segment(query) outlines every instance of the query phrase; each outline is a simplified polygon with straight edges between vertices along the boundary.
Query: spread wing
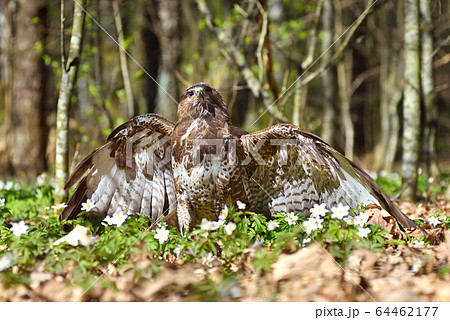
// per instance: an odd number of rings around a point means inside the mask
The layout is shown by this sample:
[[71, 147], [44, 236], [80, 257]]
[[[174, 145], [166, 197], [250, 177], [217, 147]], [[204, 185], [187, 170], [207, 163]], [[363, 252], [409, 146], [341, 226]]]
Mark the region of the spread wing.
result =
[[81, 161], [67, 181], [65, 188], [69, 188], [81, 179], [67, 206], [62, 213], [62, 219], [74, 219], [81, 210], [82, 204], [89, 199], [93, 204], [92, 211], [100, 213], [104, 216], [111, 215], [120, 210], [126, 210], [130, 213], [139, 213], [150, 216], [156, 222], [176, 208], [176, 199], [174, 182], [172, 174], [170, 140], [174, 124], [163, 117], [153, 114], [145, 114], [136, 117], [116, 128], [108, 138], [107, 142]]
[[376, 204], [384, 208], [403, 225], [408, 228], [416, 227], [415, 223], [403, 214], [379, 188], [373, 179], [360, 168], [333, 148], [320, 138], [293, 125], [285, 124], [279, 124], [254, 133], [243, 135], [240, 139], [247, 156], [244, 165], [250, 166], [246, 169], [249, 187], [247, 194], [253, 211], [263, 213], [269, 216], [277, 212], [298, 212], [304, 215], [310, 215], [309, 210], [316, 203], [326, 203], [328, 208], [341, 204], [356, 207], [361, 204]]

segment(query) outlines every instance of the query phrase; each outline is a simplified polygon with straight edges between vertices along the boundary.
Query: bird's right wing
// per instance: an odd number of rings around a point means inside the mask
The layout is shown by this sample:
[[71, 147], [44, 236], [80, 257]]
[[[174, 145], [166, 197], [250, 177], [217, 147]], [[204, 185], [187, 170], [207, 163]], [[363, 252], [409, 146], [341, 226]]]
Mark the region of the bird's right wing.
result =
[[335, 206], [340, 203], [356, 208], [360, 204], [375, 204], [384, 208], [406, 228], [419, 228], [426, 237], [426, 232], [419, 226], [400, 211], [380, 189], [372, 178], [360, 168], [320, 138], [293, 125], [285, 124], [278, 124], [263, 130], [241, 136], [240, 140], [246, 153], [253, 156], [251, 161], [246, 164], [248, 175], [248, 196], [253, 210], [270, 215], [277, 212], [299, 212], [305, 215], [309, 215], [309, 209], [315, 204], [325, 203], [328, 208]]
[[105, 144], [95, 150], [83, 160], [77, 166], [67, 182], [65, 188], [69, 188], [81, 179], [62, 214], [62, 220], [75, 218], [81, 210], [82, 204], [87, 202], [92, 203], [92, 212], [99, 212], [102, 216], [111, 215], [124, 209], [130, 213], [138, 213], [149, 216], [156, 222], [176, 208], [176, 196], [171, 164], [171, 154], [170, 139], [175, 124], [162, 117], [154, 114], [145, 114], [136, 117], [118, 127], [112, 132]]

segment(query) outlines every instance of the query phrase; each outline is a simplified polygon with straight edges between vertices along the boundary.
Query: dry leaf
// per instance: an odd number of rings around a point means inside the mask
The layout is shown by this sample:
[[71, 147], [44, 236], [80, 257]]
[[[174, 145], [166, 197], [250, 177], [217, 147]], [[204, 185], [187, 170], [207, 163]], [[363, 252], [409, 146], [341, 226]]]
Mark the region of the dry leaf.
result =
[[83, 226], [79, 225], [77, 225], [70, 233], [54, 242], [53, 245], [57, 245], [62, 243], [65, 242], [69, 243], [72, 246], [77, 246], [81, 245], [84, 246], [88, 246], [92, 243], [94, 239], [95, 238], [91, 236], [89, 229]]

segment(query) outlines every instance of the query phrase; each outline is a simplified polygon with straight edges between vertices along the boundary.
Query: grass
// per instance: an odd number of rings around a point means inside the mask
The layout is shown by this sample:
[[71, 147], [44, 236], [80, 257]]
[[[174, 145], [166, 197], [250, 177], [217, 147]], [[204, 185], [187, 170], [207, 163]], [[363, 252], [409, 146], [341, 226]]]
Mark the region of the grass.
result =
[[[263, 216], [230, 207], [225, 224], [231, 222], [237, 227], [229, 235], [223, 225], [216, 230], [196, 229], [185, 236], [181, 235], [178, 229], [170, 226], [165, 227], [170, 231], [167, 240], [162, 243], [155, 237], [155, 231], [146, 231], [151, 222], [148, 217], [137, 215], [130, 216], [121, 227], [103, 225], [100, 219], [89, 221], [82, 218], [71, 221], [61, 222], [59, 218], [60, 209], [51, 208], [53, 201], [53, 188], [47, 184], [25, 186], [13, 185], [6, 188], [4, 183], [0, 193], [0, 199], [4, 199], [4, 205], [0, 207], [0, 279], [6, 287], [21, 284], [31, 287], [30, 275], [38, 268], [44, 272], [62, 275], [71, 280], [69, 285], [81, 287], [85, 291], [111, 265], [115, 265], [115, 270], [130, 269], [137, 274], [151, 276], [159, 274], [164, 266], [171, 264], [180, 265], [190, 263], [202, 268], [219, 267], [222, 278], [218, 288], [210, 276], [205, 276], [203, 281], [192, 288], [201, 299], [213, 300], [225, 297], [232, 299], [236, 284], [236, 271], [232, 268], [249, 248], [254, 248], [255, 254], [251, 261], [254, 271], [261, 274], [269, 271], [280, 254], [294, 252], [311, 243], [318, 243], [323, 247], [339, 262], [345, 265], [350, 254], [357, 248], [364, 248], [374, 251], [379, 251], [388, 246], [397, 243], [387, 242], [384, 236], [387, 232], [378, 225], [370, 226], [370, 232], [365, 238], [358, 235], [359, 227], [326, 215], [316, 228], [306, 232], [305, 228], [307, 219], [303, 217], [288, 218], [285, 214], [276, 214], [274, 221], [278, 225], [275, 229], [269, 228], [269, 221]], [[54, 241], [67, 234], [67, 230], [77, 225], [82, 225], [88, 228], [92, 234], [97, 235], [92, 245], [73, 247], [67, 244], [53, 245]], [[11, 230], [13, 223], [24, 220], [28, 227], [27, 233], [19, 236], [14, 235]], [[144, 253], [151, 261], [150, 268], [141, 268], [136, 264], [135, 257]], [[387, 189], [386, 184], [394, 191], [399, 181], [382, 180], [381, 187]], [[99, 283], [104, 287], [112, 287], [116, 286], [106, 277], [102, 277]], [[445, 228], [450, 228], [450, 218], [444, 220]], [[441, 269], [439, 273], [448, 274], [448, 269]], [[352, 214], [357, 215], [359, 210], [353, 210]]]

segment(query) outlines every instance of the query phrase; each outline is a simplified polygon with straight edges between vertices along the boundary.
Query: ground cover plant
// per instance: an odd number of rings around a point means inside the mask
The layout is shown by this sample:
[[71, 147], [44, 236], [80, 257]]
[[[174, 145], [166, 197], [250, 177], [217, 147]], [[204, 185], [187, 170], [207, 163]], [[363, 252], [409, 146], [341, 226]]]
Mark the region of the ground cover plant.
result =
[[[327, 209], [324, 204], [316, 204], [311, 210], [311, 217], [305, 218], [293, 213], [278, 213], [271, 222], [261, 215], [246, 211], [246, 205], [238, 201], [233, 207], [223, 209], [219, 221], [202, 220], [201, 226], [184, 236], [175, 228], [162, 223], [154, 226], [147, 216], [130, 214], [126, 210], [111, 217], [89, 220], [80, 217], [76, 220], [60, 222], [59, 215], [64, 205], [52, 205], [54, 189], [46, 176], [41, 176], [35, 185], [23, 186], [11, 181], [0, 182], [0, 301], [254, 301], [450, 301], [450, 288], [444, 284], [450, 279], [450, 230], [449, 203], [440, 199], [448, 184], [448, 177], [432, 190], [433, 204], [401, 203], [400, 208], [429, 232], [430, 236], [427, 240], [418, 231], [403, 232], [389, 214], [374, 206], [351, 208], [341, 205]], [[378, 180], [384, 190], [393, 193], [398, 191], [398, 178]], [[91, 214], [89, 202], [82, 207], [87, 214]], [[423, 182], [420, 187], [422, 193], [426, 193], [426, 186]]]

